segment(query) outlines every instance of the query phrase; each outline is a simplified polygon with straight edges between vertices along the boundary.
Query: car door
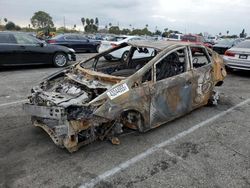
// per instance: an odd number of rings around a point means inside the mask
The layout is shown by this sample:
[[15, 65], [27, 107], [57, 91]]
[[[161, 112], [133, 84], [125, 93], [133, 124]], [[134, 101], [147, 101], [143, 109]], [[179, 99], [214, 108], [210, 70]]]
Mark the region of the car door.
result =
[[182, 47], [175, 50], [169, 52], [157, 61], [154, 65], [154, 83], [151, 88], [151, 96], [150, 115], [150, 119], [151, 129], [182, 115], [192, 110], [192, 106], [193, 78], [192, 72], [190, 69], [190, 62], [188, 56], [188, 52], [187, 47]]
[[80, 48], [79, 50], [79, 43], [78, 36], [76, 35], [69, 35], [65, 36], [65, 44], [64, 46], [74, 49], [76, 52], [79, 52]]
[[17, 42], [17, 43], [19, 50], [19, 54], [21, 58], [22, 64], [33, 64], [48, 63], [49, 57], [49, 55], [47, 49], [43, 46], [45, 45], [41, 45], [41, 41], [39, 41], [33, 37], [22, 33], [15, 33], [14, 36]]
[[[193, 73], [193, 77], [195, 85], [193, 97], [193, 102], [192, 107], [193, 109], [202, 106], [206, 104], [211, 94], [212, 88], [214, 87], [213, 80], [213, 69], [210, 56], [209, 55], [205, 47], [201, 46], [190, 46], [189, 49], [189, 53], [191, 61], [191, 66]], [[191, 54], [193, 48], [198, 49], [198, 52], [192, 53]]]
[[85, 37], [81, 36], [78, 36], [79, 44], [78, 42], [78, 47], [79, 51], [83, 52], [90, 51], [94, 49], [94, 45], [93, 44], [90, 40]]
[[18, 45], [17, 45], [14, 37], [13, 34], [5, 32], [1, 32], [3, 33], [0, 33], [0, 65], [18, 64], [21, 62], [21, 58], [20, 56], [19, 49]]

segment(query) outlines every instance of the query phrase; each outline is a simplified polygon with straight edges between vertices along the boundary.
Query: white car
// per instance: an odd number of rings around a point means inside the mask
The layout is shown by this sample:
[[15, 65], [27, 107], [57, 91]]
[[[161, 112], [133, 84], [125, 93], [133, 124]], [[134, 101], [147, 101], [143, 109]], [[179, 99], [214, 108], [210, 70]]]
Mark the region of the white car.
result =
[[235, 46], [226, 51], [223, 57], [224, 61], [226, 62], [226, 66], [229, 68], [235, 69], [246, 70], [250, 70], [250, 40], [246, 40], [242, 42], [241, 42]]
[[[143, 40], [143, 38], [138, 36], [128, 36], [125, 35], [121, 36], [116, 36], [111, 39], [112, 40], [106, 41], [102, 41], [99, 50], [99, 52], [102, 52], [114, 47], [115, 47], [122, 43], [127, 42], [139, 40]], [[124, 60], [126, 59], [130, 49], [129, 45], [127, 48], [122, 48], [119, 50], [117, 50], [105, 56], [104, 55], [105, 59], [109, 60], [116, 59], [120, 59]]]
[[181, 41], [183, 34], [173, 33], [171, 33], [168, 38], [164, 39], [166, 40], [173, 41]]

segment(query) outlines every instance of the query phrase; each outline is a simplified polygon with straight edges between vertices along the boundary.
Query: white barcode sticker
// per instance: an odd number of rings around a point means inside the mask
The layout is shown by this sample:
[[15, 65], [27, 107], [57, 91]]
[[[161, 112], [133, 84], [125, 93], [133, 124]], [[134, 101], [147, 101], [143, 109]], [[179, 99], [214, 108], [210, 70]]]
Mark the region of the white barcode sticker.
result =
[[108, 92], [107, 93], [107, 94], [111, 100], [129, 91], [129, 89], [126, 83], [123, 84], [118, 86], [112, 89]]

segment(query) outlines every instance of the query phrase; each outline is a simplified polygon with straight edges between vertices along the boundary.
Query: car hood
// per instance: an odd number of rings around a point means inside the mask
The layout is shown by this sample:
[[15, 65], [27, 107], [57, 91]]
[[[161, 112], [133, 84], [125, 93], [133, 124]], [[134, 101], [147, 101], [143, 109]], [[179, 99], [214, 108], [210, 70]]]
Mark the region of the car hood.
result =
[[31, 103], [38, 105], [47, 106], [56, 106], [67, 107], [72, 105], [77, 106], [87, 106], [96, 102], [104, 99], [108, 97], [107, 92], [110, 89], [114, 86], [120, 83], [125, 78], [121, 77], [112, 76], [101, 73], [83, 68], [79, 65], [72, 68], [64, 69], [64, 70], [54, 74], [44, 80], [40, 85], [33, 88], [32, 91], [32, 95], [30, 98]]

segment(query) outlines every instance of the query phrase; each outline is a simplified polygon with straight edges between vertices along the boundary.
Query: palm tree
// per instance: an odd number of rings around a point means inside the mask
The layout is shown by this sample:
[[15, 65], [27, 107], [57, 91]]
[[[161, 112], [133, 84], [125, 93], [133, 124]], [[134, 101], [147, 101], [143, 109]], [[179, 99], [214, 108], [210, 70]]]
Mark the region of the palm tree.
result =
[[4, 20], [7, 24], [8, 21], [7, 18], [4, 18]]
[[85, 23], [85, 17], [84, 19], [82, 16], [81, 21], [84, 27]]
[[90, 24], [93, 25], [94, 23], [94, 19], [91, 18], [90, 20]]
[[228, 29], [226, 33], [227, 33], [228, 36], [229, 32]]
[[147, 27], [145, 28], [148, 28], [148, 24], [144, 25]]
[[95, 19], [95, 25], [99, 26], [97, 25], [99, 25], [99, 21], [97, 17]]
[[86, 20], [86, 24], [89, 25], [90, 25], [90, 21], [88, 17]]
[[110, 28], [112, 25], [112, 23], [109, 23]]

